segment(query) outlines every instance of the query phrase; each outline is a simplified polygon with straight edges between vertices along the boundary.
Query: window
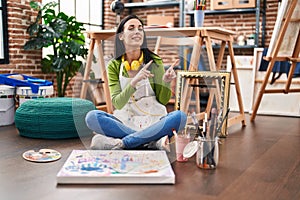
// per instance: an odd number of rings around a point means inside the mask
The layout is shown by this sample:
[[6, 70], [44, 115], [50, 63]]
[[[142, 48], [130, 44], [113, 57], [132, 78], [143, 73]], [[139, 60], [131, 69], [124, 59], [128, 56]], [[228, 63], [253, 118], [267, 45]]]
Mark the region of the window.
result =
[[[55, 0], [55, 1], [59, 3], [58, 9], [63, 12], [67, 14], [69, 16], [75, 16], [77, 21], [83, 23], [86, 30], [99, 30], [103, 28], [103, 0]], [[43, 0], [43, 4], [54, 1], [54, 0]]]
[[7, 21], [7, 17], [6, 4], [6, 0], [0, 0], [0, 64], [8, 64], [9, 62], [9, 57], [8, 52], [9, 54], [8, 47], [8, 38]]

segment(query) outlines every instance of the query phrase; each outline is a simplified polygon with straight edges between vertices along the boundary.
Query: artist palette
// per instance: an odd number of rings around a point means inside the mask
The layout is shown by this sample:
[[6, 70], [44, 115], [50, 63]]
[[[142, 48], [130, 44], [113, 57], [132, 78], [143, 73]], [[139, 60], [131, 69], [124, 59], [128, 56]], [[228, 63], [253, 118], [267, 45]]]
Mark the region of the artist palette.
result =
[[24, 159], [30, 161], [35, 162], [39, 162], [43, 163], [44, 162], [48, 162], [55, 161], [61, 158], [61, 153], [58, 152], [58, 151], [51, 149], [40, 149], [39, 151], [29, 150], [23, 153], [23, 155], [22, 155]]

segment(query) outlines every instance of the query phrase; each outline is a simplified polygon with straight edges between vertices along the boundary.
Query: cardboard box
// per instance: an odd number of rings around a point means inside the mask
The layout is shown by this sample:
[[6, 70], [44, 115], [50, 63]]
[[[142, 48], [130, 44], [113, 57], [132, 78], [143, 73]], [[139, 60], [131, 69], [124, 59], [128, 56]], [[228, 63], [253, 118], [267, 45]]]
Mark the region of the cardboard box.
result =
[[232, 0], [211, 0], [211, 10], [218, 10], [227, 9], [231, 9], [233, 8], [233, 4]]
[[163, 26], [174, 27], [174, 18], [173, 16], [169, 16], [153, 15], [147, 15], [147, 26]]
[[232, 0], [233, 2], [233, 8], [252, 8], [256, 6], [256, 0]]
[[254, 0], [211, 0], [211, 10], [217, 10], [228, 9], [245, 8], [252, 8], [256, 6], [256, 1]]

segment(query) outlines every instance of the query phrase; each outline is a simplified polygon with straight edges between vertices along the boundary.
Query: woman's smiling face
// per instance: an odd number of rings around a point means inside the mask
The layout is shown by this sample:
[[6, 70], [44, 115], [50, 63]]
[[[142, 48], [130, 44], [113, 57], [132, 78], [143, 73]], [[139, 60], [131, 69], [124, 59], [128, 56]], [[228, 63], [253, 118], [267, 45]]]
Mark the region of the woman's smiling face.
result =
[[126, 49], [127, 50], [140, 48], [143, 43], [144, 34], [143, 27], [142, 23], [137, 19], [129, 19], [124, 25], [124, 29], [122, 33], [120, 35], [120, 40], [122, 40]]

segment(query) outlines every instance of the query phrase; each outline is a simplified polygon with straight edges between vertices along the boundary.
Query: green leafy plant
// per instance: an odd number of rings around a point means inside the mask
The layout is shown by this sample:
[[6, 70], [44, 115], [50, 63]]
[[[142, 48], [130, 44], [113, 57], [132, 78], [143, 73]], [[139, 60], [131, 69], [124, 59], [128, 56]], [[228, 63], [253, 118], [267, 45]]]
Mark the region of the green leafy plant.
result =
[[71, 80], [79, 70], [83, 63], [83, 60], [87, 57], [88, 50], [85, 46], [85, 38], [83, 32], [85, 30], [82, 23], [76, 21], [75, 16], [68, 16], [62, 12], [56, 13], [54, 9], [58, 4], [54, 2], [50, 2], [44, 5], [38, 2], [32, 1], [30, 3], [31, 8], [38, 11], [35, 21], [31, 23], [27, 30], [30, 36], [29, 40], [25, 43], [24, 48], [26, 50], [42, 49], [48, 47], [52, 49], [52, 54], [49, 54], [41, 60], [42, 73], [56, 73], [57, 88], [58, 96], [62, 98], [65, 94], [67, 87]]

